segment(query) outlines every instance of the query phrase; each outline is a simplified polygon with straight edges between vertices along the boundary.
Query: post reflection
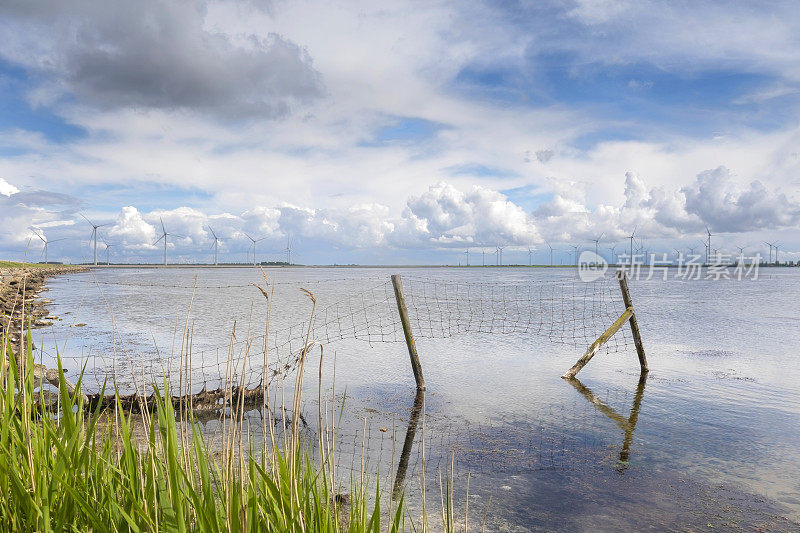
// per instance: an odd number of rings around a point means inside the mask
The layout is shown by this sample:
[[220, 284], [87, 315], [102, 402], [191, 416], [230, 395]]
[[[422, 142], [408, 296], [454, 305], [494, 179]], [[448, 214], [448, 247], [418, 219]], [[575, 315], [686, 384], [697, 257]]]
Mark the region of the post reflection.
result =
[[611, 407], [607, 405], [601, 400], [587, 387], [581, 383], [579, 379], [575, 378], [566, 380], [599, 411], [615, 422], [618, 427], [624, 431], [624, 437], [622, 447], [619, 457], [619, 466], [617, 470], [623, 473], [627, 468], [630, 455], [630, 450], [640, 410], [648, 374], [647, 372], [642, 372], [639, 379], [633, 399], [632, 405], [629, 416], [626, 418], [618, 413]]
[[410, 412], [408, 424], [395, 478], [392, 495], [397, 498], [403, 490], [410, 457], [420, 417], [423, 411], [425, 394], [424, 390], [417, 390], [413, 405]]

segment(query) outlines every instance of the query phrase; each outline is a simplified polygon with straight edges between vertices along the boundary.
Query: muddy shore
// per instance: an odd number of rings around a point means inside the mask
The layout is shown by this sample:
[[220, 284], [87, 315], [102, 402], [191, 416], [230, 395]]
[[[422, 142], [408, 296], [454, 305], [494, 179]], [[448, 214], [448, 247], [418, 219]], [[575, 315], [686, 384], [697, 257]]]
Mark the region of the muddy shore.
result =
[[32, 328], [44, 327], [50, 325], [48, 306], [52, 301], [38, 297], [40, 293], [44, 291], [47, 277], [62, 274], [86, 271], [86, 267], [66, 265], [30, 266], [0, 266], [0, 323], [7, 332], [16, 352], [19, 346], [23, 324]]

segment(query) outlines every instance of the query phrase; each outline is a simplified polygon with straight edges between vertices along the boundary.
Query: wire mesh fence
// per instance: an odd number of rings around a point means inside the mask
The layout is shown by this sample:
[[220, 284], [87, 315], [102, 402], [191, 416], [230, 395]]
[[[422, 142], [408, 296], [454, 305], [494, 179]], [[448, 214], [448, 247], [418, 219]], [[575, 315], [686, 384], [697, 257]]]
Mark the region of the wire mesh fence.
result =
[[[250, 389], [267, 386], [272, 379], [284, 377], [295, 370], [304, 351], [317, 344], [328, 345], [343, 341], [354, 341], [375, 344], [405, 342], [392, 283], [389, 279], [358, 280], [360, 288], [329, 304], [320, 300], [313, 317], [256, 334], [234, 330], [225, 344], [200, 350], [193, 349], [193, 331], [188, 327], [174, 354], [145, 354], [127, 353], [121, 349], [108, 356], [97, 352], [73, 357], [74, 366], [85, 369], [84, 388], [93, 392], [103, 387], [125, 391], [169, 383], [172, 393], [190, 394], [219, 387], [231, 382]], [[449, 280], [403, 275], [403, 290], [412, 333], [419, 339], [445, 339], [461, 335], [527, 335], [541, 337], [555, 343], [585, 349], [624, 312], [625, 307], [615, 278], [604, 278], [591, 282], [574, 280], [497, 282]], [[602, 349], [607, 352], [623, 351], [633, 343], [628, 332], [621, 328]], [[200, 285], [206, 289], [230, 287]], [[323, 281], [327, 284], [336, 283], [336, 279]], [[132, 282], [120, 282], [126, 286], [133, 286]]]

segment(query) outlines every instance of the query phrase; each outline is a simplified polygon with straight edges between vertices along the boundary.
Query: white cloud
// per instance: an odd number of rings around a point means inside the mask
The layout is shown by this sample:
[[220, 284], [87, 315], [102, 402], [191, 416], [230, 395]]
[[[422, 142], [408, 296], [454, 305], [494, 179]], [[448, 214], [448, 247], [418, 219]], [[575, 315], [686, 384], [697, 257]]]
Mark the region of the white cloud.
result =
[[735, 2], [723, 1], [677, 3], [646, 0], [631, 2], [624, 0], [579, 0], [569, 14], [585, 27], [586, 32], [580, 34], [580, 39], [567, 40], [567, 46], [587, 61], [601, 61], [613, 64], [651, 63], [667, 71], [707, 68], [745, 67], [750, 72], [775, 73], [794, 81], [799, 81], [797, 66], [800, 61], [800, 54], [794, 40], [800, 26], [795, 3], [788, 1], [774, 2], [760, 10], [748, 2]]
[[730, 170], [724, 167], [720, 167], [699, 174], [694, 183], [681, 189], [686, 198], [686, 212], [696, 215], [710, 226], [713, 230], [727, 232], [739, 232], [765, 228], [783, 228], [797, 225], [800, 221], [800, 204], [787, 198], [785, 194], [770, 191], [759, 181], [752, 181], [746, 189], [740, 190], [733, 185]]
[[523, 245], [532, 244], [540, 239], [536, 227], [522, 208], [510, 201], [502, 193], [481, 187], [473, 187], [469, 192], [463, 192], [444, 182], [440, 182], [418, 197], [411, 197], [390, 239], [394, 244], [405, 247], [416, 247], [425, 245], [446, 246], [512, 244]]
[[700, 235], [708, 225], [714, 232], [733, 234], [753, 231], [778, 230], [795, 227], [800, 221], [800, 202], [788, 198], [785, 194], [768, 190], [760, 181], [753, 181], [744, 189], [739, 188], [731, 172], [723, 166], [699, 173], [691, 185], [678, 188], [656, 187], [649, 189], [642, 178], [635, 172], [627, 172], [625, 178], [624, 201], [620, 206], [601, 204], [592, 209], [583, 203], [580, 188], [565, 186], [554, 195], [553, 199], [539, 206], [534, 212], [534, 220], [551, 241], [587, 241], [604, 232], [609, 240], [620, 240], [636, 228], [638, 234], [654, 238], [676, 238], [687, 235]]
[[4, 179], [0, 177], [0, 195], [10, 196], [19, 192], [19, 189], [18, 189]]
[[743, 96], [733, 99], [732, 103], [737, 104], [762, 103], [771, 100], [800, 93], [800, 88], [789, 86], [783, 83], [761, 88]]
[[574, 8], [567, 13], [589, 25], [605, 23], [617, 18], [624, 13], [636, 7], [637, 6], [628, 1], [612, 0], [578, 0]]
[[[309, 256], [316, 250], [377, 253], [383, 250], [430, 250], [502, 245], [522, 249], [542, 242], [584, 244], [604, 233], [604, 242], [621, 242], [635, 227], [637, 235], [651, 239], [678, 239], [690, 235], [700, 236], [708, 225], [715, 234], [736, 235], [751, 232], [793, 229], [800, 221], [800, 203], [756, 181], [739, 188], [729, 170], [723, 167], [699, 173], [692, 185], [679, 188], [649, 187], [641, 176], [631, 171], [617, 181], [624, 197], [620, 203], [588, 205], [583, 184], [553, 180], [551, 198], [529, 213], [500, 192], [483, 187], [459, 188], [443, 181], [429, 187], [426, 191], [408, 198], [405, 208], [399, 213], [382, 204], [359, 204], [344, 208], [318, 208], [294, 205], [258, 206], [240, 213], [211, 214], [195, 208], [160, 209], [142, 213], [135, 206], [123, 206], [109, 226], [100, 228], [100, 237], [118, 246], [117, 250], [131, 261], [156, 260], [163, 243], [153, 244], [162, 235], [161, 222], [169, 233], [168, 244], [172, 262], [187, 262], [206, 255], [213, 241], [209, 225], [220, 239], [220, 251], [231, 260], [241, 260], [252, 245], [246, 234], [265, 241], [257, 246], [262, 258], [278, 259], [289, 237]], [[31, 235], [27, 228], [32, 219], [53, 236], [74, 238], [73, 244], [60, 244], [63, 250], [76, 249], [76, 242], [88, 243], [88, 224], [65, 225], [64, 215], [19, 202], [26, 193], [0, 197], [0, 227], [4, 227], [4, 240], [20, 244]], [[48, 193], [39, 193], [38, 198], [48, 199]]]
[[145, 221], [138, 209], [132, 206], [125, 206], [121, 210], [116, 219], [115, 224], [111, 226], [108, 232], [109, 237], [118, 241], [127, 249], [135, 250], [140, 249], [149, 249], [156, 238], [156, 230], [154, 226]]

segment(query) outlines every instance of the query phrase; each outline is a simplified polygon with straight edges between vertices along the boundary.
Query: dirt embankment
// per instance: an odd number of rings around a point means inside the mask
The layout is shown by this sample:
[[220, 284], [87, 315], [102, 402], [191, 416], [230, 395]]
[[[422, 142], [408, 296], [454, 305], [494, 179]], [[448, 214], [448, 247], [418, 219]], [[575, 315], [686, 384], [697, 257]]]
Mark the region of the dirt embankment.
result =
[[26, 328], [30, 321], [31, 327], [42, 327], [50, 324], [47, 320], [49, 300], [36, 297], [45, 289], [46, 278], [53, 275], [76, 272], [85, 271], [85, 267], [67, 265], [29, 266], [18, 266], [0, 266], [0, 327], [8, 332], [11, 341], [15, 348], [19, 346], [21, 335], [21, 327], [24, 321]]

